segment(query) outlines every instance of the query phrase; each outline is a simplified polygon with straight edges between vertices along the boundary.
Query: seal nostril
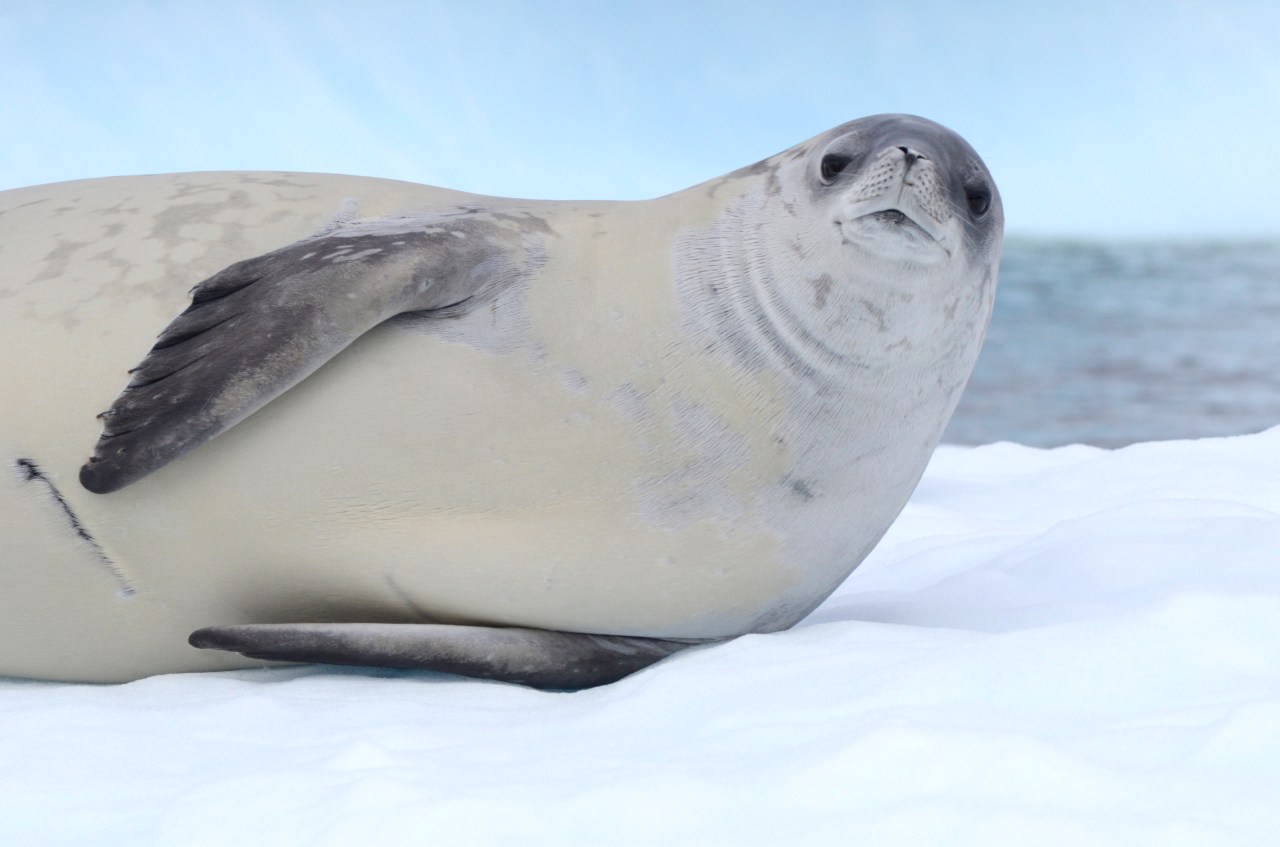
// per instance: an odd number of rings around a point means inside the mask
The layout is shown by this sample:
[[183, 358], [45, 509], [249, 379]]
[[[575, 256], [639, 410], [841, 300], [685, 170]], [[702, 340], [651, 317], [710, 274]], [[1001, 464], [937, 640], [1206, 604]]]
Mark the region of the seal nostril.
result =
[[898, 148], [904, 155], [907, 167], [909, 167], [919, 160], [929, 158], [922, 154], [906, 146], [898, 146]]

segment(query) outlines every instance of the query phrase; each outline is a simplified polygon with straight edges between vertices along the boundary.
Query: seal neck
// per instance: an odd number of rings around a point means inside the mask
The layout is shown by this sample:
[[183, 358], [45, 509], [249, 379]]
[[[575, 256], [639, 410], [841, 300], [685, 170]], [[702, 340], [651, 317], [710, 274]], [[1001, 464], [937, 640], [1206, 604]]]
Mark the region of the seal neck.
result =
[[947, 357], [957, 333], [944, 291], [952, 282], [947, 268], [915, 268], [864, 253], [830, 236], [820, 222], [802, 223], [781, 197], [749, 192], [735, 199], [710, 226], [685, 231], [676, 243], [676, 292], [683, 322], [697, 337], [708, 338], [741, 368], [778, 371], [815, 389], [842, 388], [851, 380], [864, 383], [875, 374], [892, 375], [931, 369]]

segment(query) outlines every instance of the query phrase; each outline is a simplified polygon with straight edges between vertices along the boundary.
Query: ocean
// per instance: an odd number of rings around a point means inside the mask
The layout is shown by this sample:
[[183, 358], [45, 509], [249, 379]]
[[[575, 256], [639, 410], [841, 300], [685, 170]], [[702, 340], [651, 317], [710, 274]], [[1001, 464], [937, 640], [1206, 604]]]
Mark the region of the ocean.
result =
[[1005, 246], [993, 319], [974, 373], [943, 440], [955, 444], [981, 444], [1005, 440], [1036, 446], [1082, 443], [1113, 447], [1137, 442], [1256, 432], [1280, 424], [1280, 240], [1249, 242], [1106, 242], [1010, 239]]

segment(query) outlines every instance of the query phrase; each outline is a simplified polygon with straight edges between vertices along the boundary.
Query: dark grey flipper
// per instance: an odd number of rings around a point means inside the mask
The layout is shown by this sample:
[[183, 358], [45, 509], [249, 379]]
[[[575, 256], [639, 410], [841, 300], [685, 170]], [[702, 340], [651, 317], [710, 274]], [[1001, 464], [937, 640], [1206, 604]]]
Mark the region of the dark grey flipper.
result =
[[122, 393], [102, 416], [105, 426], [94, 453], [79, 475], [84, 488], [97, 493], [112, 492], [132, 483], [228, 429], [306, 377], [364, 333], [397, 313], [435, 309], [450, 315], [521, 276], [524, 271], [522, 220], [509, 216], [501, 222], [480, 211], [463, 211], [413, 220], [361, 225], [296, 243], [231, 266], [193, 288], [191, 305], [164, 330]]
[[530, 629], [428, 624], [298, 623], [210, 627], [193, 632], [188, 642], [197, 648], [226, 650], [265, 660], [429, 670], [517, 683], [543, 689], [581, 689], [612, 683], [693, 644], [687, 642], [635, 637], [593, 635]]

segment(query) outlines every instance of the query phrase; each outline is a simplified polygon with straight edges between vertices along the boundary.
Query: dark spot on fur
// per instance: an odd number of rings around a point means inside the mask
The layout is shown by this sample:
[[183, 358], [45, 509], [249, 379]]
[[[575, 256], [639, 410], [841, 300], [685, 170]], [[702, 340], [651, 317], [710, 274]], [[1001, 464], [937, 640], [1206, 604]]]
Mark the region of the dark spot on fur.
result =
[[792, 491], [803, 500], [807, 502], [818, 496], [811, 487], [808, 480], [800, 479], [792, 481], [790, 487]]
[[534, 232], [547, 235], [554, 235], [545, 218], [526, 212], [514, 214], [495, 212], [490, 212], [489, 217], [497, 221], [504, 221], [512, 223], [522, 232]]
[[821, 309], [825, 308], [831, 291], [834, 286], [834, 278], [829, 274], [825, 273], [816, 278], [812, 278], [808, 280], [814, 292], [814, 305], [817, 309]]

